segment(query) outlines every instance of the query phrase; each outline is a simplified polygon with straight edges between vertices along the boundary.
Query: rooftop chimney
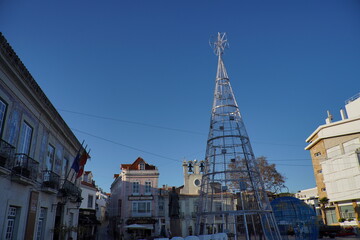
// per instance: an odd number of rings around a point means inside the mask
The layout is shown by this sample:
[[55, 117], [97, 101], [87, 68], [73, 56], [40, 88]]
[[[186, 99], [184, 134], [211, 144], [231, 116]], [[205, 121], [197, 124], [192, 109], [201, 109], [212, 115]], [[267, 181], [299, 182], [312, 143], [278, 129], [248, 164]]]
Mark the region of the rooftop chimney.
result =
[[341, 119], [343, 120], [347, 119], [345, 110], [344, 109], [340, 109]]
[[328, 109], [327, 113], [328, 117], [326, 119], [326, 124], [328, 124], [332, 122], [333, 118], [333, 117]]

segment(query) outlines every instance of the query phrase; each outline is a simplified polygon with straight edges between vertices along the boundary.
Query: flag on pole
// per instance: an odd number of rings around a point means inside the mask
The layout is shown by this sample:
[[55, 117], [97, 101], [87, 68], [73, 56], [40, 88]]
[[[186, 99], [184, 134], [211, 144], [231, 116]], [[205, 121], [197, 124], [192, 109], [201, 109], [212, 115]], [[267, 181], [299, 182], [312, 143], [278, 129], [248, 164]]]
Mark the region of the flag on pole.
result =
[[74, 159], [73, 163], [71, 167], [76, 173], [78, 173], [80, 168], [79, 163], [80, 154], [78, 153]]
[[80, 157], [78, 161], [79, 165], [79, 170], [78, 170], [76, 178], [77, 178], [81, 177], [84, 171], [84, 167], [86, 163], [88, 158], [90, 158], [89, 154], [85, 151], [84, 151]]

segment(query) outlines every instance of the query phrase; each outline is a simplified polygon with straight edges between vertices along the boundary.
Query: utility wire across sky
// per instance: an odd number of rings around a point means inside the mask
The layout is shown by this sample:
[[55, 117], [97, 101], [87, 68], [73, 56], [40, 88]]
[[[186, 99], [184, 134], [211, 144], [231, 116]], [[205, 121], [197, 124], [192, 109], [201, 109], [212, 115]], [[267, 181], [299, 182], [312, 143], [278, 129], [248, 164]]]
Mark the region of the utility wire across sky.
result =
[[[86, 113], [69, 110], [63, 109], [58, 108], [57, 111], [59, 111], [73, 114], [80, 115], [92, 118], [107, 120], [125, 123], [155, 128], [168, 130], [173, 131], [186, 133], [191, 134], [206, 136], [207, 134], [200, 132], [190, 130], [160, 126], [141, 122], [138, 122], [120, 119], [116, 118], [108, 117], [97, 115]], [[270, 142], [272, 143], [267, 142], [257, 141], [251, 141], [251, 142], [259, 144], [272, 145], [286, 146], [295, 147], [305, 147], [302, 145], [290, 144], [278, 143]]]
[[[166, 156], [156, 153], [148, 151], [135, 147], [120, 143], [116, 141], [112, 140], [87, 132], [78, 129], [72, 128], [70, 129], [74, 131], [95, 138], [117, 145], [127, 148], [144, 153], [148, 154], [165, 159], [167, 159], [176, 162], [183, 162], [183, 160], [178, 159]], [[268, 159], [269, 162], [282, 161], [312, 161], [309, 159], [277, 159], [279, 160], [273, 159]], [[309, 164], [286, 164], [282, 163], [278, 164], [278, 163], [275, 165], [284, 166], [299, 166], [310, 167], [313, 165]]]

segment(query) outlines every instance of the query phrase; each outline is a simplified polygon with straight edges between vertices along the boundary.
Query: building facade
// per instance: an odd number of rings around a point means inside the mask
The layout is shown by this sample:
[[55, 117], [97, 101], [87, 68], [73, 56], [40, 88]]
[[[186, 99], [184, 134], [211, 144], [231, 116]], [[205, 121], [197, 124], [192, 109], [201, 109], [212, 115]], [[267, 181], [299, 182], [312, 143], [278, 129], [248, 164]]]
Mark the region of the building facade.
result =
[[[183, 169], [184, 177], [184, 185], [178, 188], [179, 195], [180, 211], [181, 232], [183, 237], [194, 235], [199, 208], [199, 203], [200, 191], [202, 182], [202, 176], [204, 172], [204, 161], [192, 160], [194, 161], [184, 161], [182, 165]], [[232, 201], [224, 201], [224, 198], [222, 198], [221, 190], [214, 185], [214, 191], [218, 191], [214, 195], [213, 204], [212, 208], [214, 212], [218, 212], [219, 214], [213, 215], [213, 224], [206, 226], [206, 233], [215, 233], [223, 231], [224, 219], [220, 212], [224, 209], [228, 209], [231, 208], [236, 209], [238, 205], [236, 195], [233, 195]]]
[[98, 190], [96, 193], [96, 216], [98, 220], [101, 224], [107, 221], [108, 215], [108, 209], [109, 194], [104, 192], [101, 188], [98, 188]]
[[79, 218], [78, 225], [80, 228], [78, 239], [86, 239], [88, 240], [95, 239], [95, 237], [99, 221], [97, 220], [96, 213], [96, 198], [98, 190], [93, 179], [93, 175], [91, 171], [85, 171], [81, 179], [81, 185], [80, 185], [82, 192], [81, 194], [82, 200], [79, 210]]
[[70, 168], [73, 160], [81, 147], [81, 145], [19, 58], [0, 32], [0, 165], [0, 218], [0, 239], [61, 239], [71, 237], [76, 240], [77, 235], [74, 229], [77, 225], [78, 217], [77, 213], [70, 214], [69, 209], [75, 209], [82, 193], [79, 187], [79, 181], [69, 175]]
[[110, 209], [109, 214], [113, 232], [116, 237], [120, 236], [121, 238], [128, 239], [133, 237], [144, 238], [152, 236], [156, 236], [160, 234], [160, 227], [161, 219], [159, 219], [158, 206], [158, 183], [159, 173], [157, 168], [153, 165], [149, 164], [139, 157], [132, 164], [121, 164], [121, 170], [120, 174], [115, 174], [115, 179], [111, 187]]
[[195, 161], [184, 161], [182, 165], [183, 169], [184, 179], [184, 185], [179, 188], [180, 217], [181, 221], [181, 228], [182, 236], [185, 237], [190, 235], [194, 235], [198, 209], [199, 205], [199, 194], [203, 171], [204, 173], [204, 165], [203, 161], [193, 160]]
[[345, 110], [340, 111], [342, 119], [333, 123], [333, 116], [328, 112], [328, 117], [325, 124], [318, 127], [305, 141], [309, 144], [305, 149], [310, 151], [312, 160], [322, 214], [324, 224], [358, 225], [359, 221], [360, 193], [360, 169], [359, 165], [360, 161], [360, 94], [346, 101]]

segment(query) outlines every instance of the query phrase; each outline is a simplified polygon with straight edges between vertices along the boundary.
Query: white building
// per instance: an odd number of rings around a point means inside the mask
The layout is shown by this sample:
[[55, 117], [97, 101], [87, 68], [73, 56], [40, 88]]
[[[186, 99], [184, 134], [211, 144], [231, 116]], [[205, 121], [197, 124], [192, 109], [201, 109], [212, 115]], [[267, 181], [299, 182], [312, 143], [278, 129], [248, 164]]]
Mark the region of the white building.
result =
[[338, 224], [339, 220], [341, 224], [350, 224], [354, 225], [358, 224], [359, 212], [356, 212], [360, 205], [360, 169], [359, 165], [360, 161], [360, 94], [346, 101], [345, 110], [340, 111], [342, 119], [333, 123], [331, 114], [328, 111], [328, 117], [325, 124], [318, 127], [305, 141], [309, 144], [305, 149], [310, 151], [313, 163], [315, 177], [320, 200], [326, 198], [330, 200], [323, 210], [323, 219], [326, 224]]
[[103, 189], [98, 189], [98, 191], [96, 193], [96, 216], [98, 220], [102, 223], [106, 221], [108, 216], [108, 212], [107, 210], [109, 198], [109, 194], [108, 194], [101, 190]]
[[98, 191], [95, 185], [95, 181], [93, 180], [93, 176], [91, 171], [86, 171], [82, 177], [80, 186], [82, 191], [81, 195], [82, 199], [82, 202], [80, 206], [79, 213], [79, 218], [78, 225], [81, 226], [81, 233], [78, 237], [81, 239], [91, 239], [96, 233], [98, 223], [101, 223], [97, 220], [96, 213], [96, 196]]
[[301, 200], [308, 205], [312, 207], [318, 217], [319, 216], [321, 219], [321, 213], [318, 199], [319, 199], [318, 195], [318, 191], [317, 187], [315, 187], [313, 188], [301, 190], [296, 193], [295, 192], [295, 197]]
[[0, 239], [57, 239], [63, 237], [76, 239], [77, 235], [73, 230], [77, 226], [78, 212], [69, 211], [69, 209], [76, 209], [81, 193], [78, 180], [68, 178], [68, 174], [74, 158], [81, 147], [80, 143], [59, 114], [1, 33], [0, 34], [0, 187], [1, 191], [0, 198]]

